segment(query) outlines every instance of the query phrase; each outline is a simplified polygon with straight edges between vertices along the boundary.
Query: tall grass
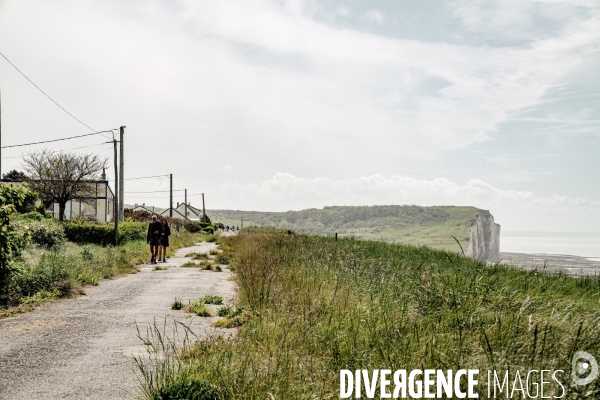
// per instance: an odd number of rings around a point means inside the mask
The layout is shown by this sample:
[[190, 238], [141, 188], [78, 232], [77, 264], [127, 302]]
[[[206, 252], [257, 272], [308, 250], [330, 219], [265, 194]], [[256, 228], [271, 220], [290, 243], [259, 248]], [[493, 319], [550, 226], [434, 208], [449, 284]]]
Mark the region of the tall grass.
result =
[[598, 381], [583, 388], [571, 384], [571, 358], [578, 349], [600, 355], [600, 280], [592, 277], [573, 278], [536, 271], [524, 271], [500, 265], [487, 265], [452, 253], [411, 246], [301, 235], [243, 233], [236, 237], [221, 239], [234, 249], [232, 263], [238, 280], [240, 305], [253, 309], [253, 316], [232, 340], [217, 339], [190, 352], [184, 373], [219, 387], [223, 397], [234, 399], [275, 399], [335, 398], [339, 396], [339, 369], [480, 369], [480, 397], [487, 397], [485, 370], [509, 371], [537, 369], [565, 370], [560, 376], [568, 391], [566, 398], [597, 397], [600, 393]]

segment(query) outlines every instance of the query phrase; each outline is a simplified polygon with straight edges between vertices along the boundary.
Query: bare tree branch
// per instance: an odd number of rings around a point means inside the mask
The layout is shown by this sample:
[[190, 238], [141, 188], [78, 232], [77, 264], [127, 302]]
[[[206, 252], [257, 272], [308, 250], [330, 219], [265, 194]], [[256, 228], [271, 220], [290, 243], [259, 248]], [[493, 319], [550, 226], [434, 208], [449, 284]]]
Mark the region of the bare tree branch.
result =
[[45, 149], [28, 153], [23, 156], [23, 168], [29, 177], [28, 186], [33, 190], [39, 193], [44, 204], [50, 204], [54, 202], [59, 203], [59, 220], [63, 221], [66, 204], [69, 200], [91, 201], [96, 198], [96, 186], [90, 183], [99, 179], [100, 170], [106, 166], [107, 160], [93, 154], [60, 153]]

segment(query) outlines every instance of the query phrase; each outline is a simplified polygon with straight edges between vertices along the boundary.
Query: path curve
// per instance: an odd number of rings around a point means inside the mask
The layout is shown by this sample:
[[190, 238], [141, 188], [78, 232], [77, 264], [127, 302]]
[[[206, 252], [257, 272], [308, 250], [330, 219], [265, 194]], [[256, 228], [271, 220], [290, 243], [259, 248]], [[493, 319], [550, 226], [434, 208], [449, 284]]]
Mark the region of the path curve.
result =
[[182, 311], [173, 311], [169, 308], [176, 296], [186, 303], [208, 294], [222, 296], [226, 303], [232, 303], [235, 295], [234, 283], [228, 279], [232, 274], [224, 267], [223, 272], [201, 271], [195, 268], [179, 268], [190, 259], [183, 256], [191, 252], [206, 252], [216, 247], [213, 243], [202, 243], [195, 246], [177, 250], [175, 256], [159, 266], [168, 266], [168, 270], [156, 270], [150, 265], [142, 266], [139, 273], [101, 282], [98, 286], [85, 288], [86, 295], [41, 306], [32, 312], [0, 320], [0, 399], [132, 399], [139, 395], [139, 384], [133, 356], [141, 353], [144, 348], [137, 336], [136, 326], [147, 326], [155, 321], [172, 325], [175, 320], [190, 326], [193, 332], [201, 338], [222, 334], [229, 330], [212, 328], [210, 324], [218, 317], [190, 317]]

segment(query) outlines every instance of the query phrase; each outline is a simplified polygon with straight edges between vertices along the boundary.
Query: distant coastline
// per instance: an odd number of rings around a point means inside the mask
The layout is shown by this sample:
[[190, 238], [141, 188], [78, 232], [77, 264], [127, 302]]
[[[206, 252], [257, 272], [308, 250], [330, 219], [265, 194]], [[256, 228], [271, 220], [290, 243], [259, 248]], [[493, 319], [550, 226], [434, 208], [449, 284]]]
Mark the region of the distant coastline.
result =
[[500, 249], [501, 253], [547, 254], [548, 255], [569, 255], [592, 259], [591, 261], [600, 261], [600, 232], [592, 232], [590, 233], [578, 232], [512, 232], [501, 232]]

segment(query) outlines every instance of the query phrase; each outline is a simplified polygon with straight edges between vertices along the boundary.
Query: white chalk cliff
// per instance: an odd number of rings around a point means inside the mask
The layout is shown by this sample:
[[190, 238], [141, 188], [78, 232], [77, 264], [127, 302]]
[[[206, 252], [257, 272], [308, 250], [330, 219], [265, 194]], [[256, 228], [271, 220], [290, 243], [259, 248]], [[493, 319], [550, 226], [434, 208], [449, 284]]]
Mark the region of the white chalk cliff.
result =
[[470, 227], [468, 232], [469, 244], [466, 251], [466, 255], [475, 259], [484, 261], [495, 262], [499, 261], [500, 239], [500, 225], [495, 223], [494, 218], [488, 210], [477, 210], [477, 214], [474, 222]]

